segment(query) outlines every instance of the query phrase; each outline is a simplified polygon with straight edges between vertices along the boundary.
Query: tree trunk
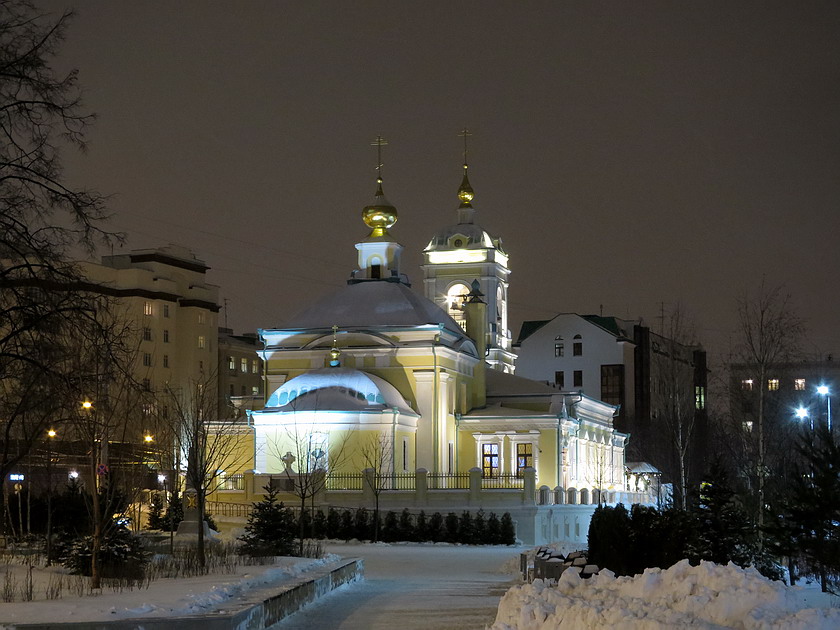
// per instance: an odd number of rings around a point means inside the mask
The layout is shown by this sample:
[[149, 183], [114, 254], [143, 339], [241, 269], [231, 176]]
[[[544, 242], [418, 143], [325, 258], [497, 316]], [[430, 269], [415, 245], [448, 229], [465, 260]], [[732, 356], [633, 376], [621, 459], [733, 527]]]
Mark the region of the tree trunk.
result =
[[765, 366], [761, 365], [759, 369], [759, 398], [757, 422], [758, 454], [758, 511], [757, 515], [758, 533], [758, 540], [759, 550], [763, 549], [764, 532], [763, 534], [764, 518], [764, 487], [765, 483], [764, 476], [765, 462], [764, 425], [765, 381], [766, 373]]
[[200, 489], [196, 489], [196, 494], [198, 513], [198, 529], [197, 548], [199, 565], [203, 570], [206, 566], [205, 541], [204, 533], [205, 519], [205, 501], [204, 490], [203, 487]]
[[99, 558], [102, 541], [102, 522], [100, 498], [96, 461], [97, 457], [97, 451], [94, 444], [91, 450], [91, 464], [90, 466], [92, 514], [94, 525], [92, 536], [91, 553], [91, 589], [101, 589], [101, 579], [99, 567]]

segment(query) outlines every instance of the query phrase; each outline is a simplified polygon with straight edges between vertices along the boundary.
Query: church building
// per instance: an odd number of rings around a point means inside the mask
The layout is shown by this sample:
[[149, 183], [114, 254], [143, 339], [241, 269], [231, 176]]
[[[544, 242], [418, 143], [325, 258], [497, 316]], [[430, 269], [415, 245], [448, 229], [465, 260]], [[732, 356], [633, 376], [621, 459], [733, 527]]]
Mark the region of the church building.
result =
[[422, 295], [414, 291], [400, 261], [403, 248], [390, 233], [399, 216], [396, 207], [385, 198], [380, 168], [374, 201], [361, 212], [368, 234], [356, 244], [358, 268], [351, 273], [346, 286], [303, 309], [280, 328], [260, 330], [267, 396], [265, 407], [248, 413], [253, 433], [253, 467], [258, 474], [307, 473], [356, 474], [372, 466], [372, 454], [386, 474], [409, 476], [420, 468], [436, 478], [479, 473], [489, 488], [522, 488], [522, 478], [529, 474], [554, 497], [549, 503], [589, 503], [588, 497], [605, 499], [627, 490], [624, 455], [628, 436], [614, 431], [613, 420], [618, 408], [582, 394], [564, 392], [543, 383], [516, 376], [507, 313], [510, 261], [500, 239], [491, 235], [475, 222], [473, 195], [465, 163], [456, 223], [437, 232], [424, 250]]

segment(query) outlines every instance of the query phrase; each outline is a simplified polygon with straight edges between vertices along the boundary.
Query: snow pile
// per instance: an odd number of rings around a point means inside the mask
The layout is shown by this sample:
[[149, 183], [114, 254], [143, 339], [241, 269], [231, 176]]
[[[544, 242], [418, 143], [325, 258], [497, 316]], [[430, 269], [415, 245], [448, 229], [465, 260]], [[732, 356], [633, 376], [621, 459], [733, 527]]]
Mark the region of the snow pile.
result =
[[819, 599], [813, 592], [766, 579], [753, 569], [742, 569], [732, 564], [725, 566], [704, 562], [694, 568], [685, 560], [666, 570], [648, 568], [642, 575], [617, 578], [607, 570], [586, 580], [571, 571], [564, 572], [556, 585], [540, 580], [510, 589], [502, 598], [493, 630], [545, 630], [602, 628], [607, 627], [628, 630], [663, 630], [688, 626], [707, 629], [734, 628], [746, 630], [834, 630], [840, 627], [840, 609], [815, 607], [808, 599]]

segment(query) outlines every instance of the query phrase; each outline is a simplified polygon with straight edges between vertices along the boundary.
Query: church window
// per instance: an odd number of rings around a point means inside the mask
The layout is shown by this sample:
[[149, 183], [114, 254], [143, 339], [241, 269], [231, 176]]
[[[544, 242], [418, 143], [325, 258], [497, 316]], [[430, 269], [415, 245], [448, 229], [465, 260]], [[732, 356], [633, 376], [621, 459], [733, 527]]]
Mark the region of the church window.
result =
[[499, 472], [499, 445], [494, 443], [489, 444], [482, 444], [482, 475], [484, 478], [497, 476]]
[[284, 405], [288, 402], [289, 396], [288, 392], [285, 392], [285, 391], [280, 393], [279, 400], [279, 405]]
[[525, 468], [533, 467], [533, 444], [529, 443], [520, 443], [516, 445], [516, 472], [517, 476], [521, 477]]
[[384, 404], [385, 402], [384, 398], [381, 394], [377, 394], [375, 397], [375, 402], [380, 404]]
[[366, 397], [367, 401], [370, 402], [374, 402], [375, 400], [375, 395], [372, 393], [368, 393]]
[[470, 291], [469, 287], [462, 283], [456, 283], [447, 291], [446, 301], [449, 315], [459, 323], [465, 320], [463, 309], [463, 305], [466, 297]]
[[371, 267], [371, 278], [377, 279], [381, 278], [381, 265], [379, 264], [372, 264]]
[[564, 381], [564, 371], [555, 371], [555, 384], [558, 388], [562, 390], [565, 386]]
[[574, 382], [573, 387], [583, 387], [583, 370], [575, 370], [573, 374], [573, 378]]

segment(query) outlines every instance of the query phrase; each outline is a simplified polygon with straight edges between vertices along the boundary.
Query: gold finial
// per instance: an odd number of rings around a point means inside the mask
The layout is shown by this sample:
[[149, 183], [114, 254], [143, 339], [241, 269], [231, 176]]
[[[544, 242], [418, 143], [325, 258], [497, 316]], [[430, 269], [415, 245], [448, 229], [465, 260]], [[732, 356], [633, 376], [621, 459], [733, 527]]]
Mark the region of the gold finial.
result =
[[371, 230], [370, 237], [382, 237], [387, 235], [387, 230], [395, 224], [398, 217], [396, 208], [390, 204], [384, 196], [382, 185], [382, 147], [388, 145], [387, 141], [379, 134], [370, 145], [377, 147], [377, 187], [374, 204], [365, 207], [362, 214], [364, 222]]
[[474, 192], [468, 180], [468, 138], [473, 135], [465, 126], [459, 136], [464, 138], [463, 164], [464, 174], [461, 185], [458, 191], [458, 197], [461, 202], [460, 207], [465, 208], [472, 207], [471, 202], [474, 197]]
[[330, 358], [329, 365], [332, 367], [338, 367], [340, 364], [340, 358], [341, 352], [337, 346], [337, 339], [336, 337], [338, 329], [337, 324], [332, 327], [333, 332], [333, 336], [332, 347], [329, 354]]

